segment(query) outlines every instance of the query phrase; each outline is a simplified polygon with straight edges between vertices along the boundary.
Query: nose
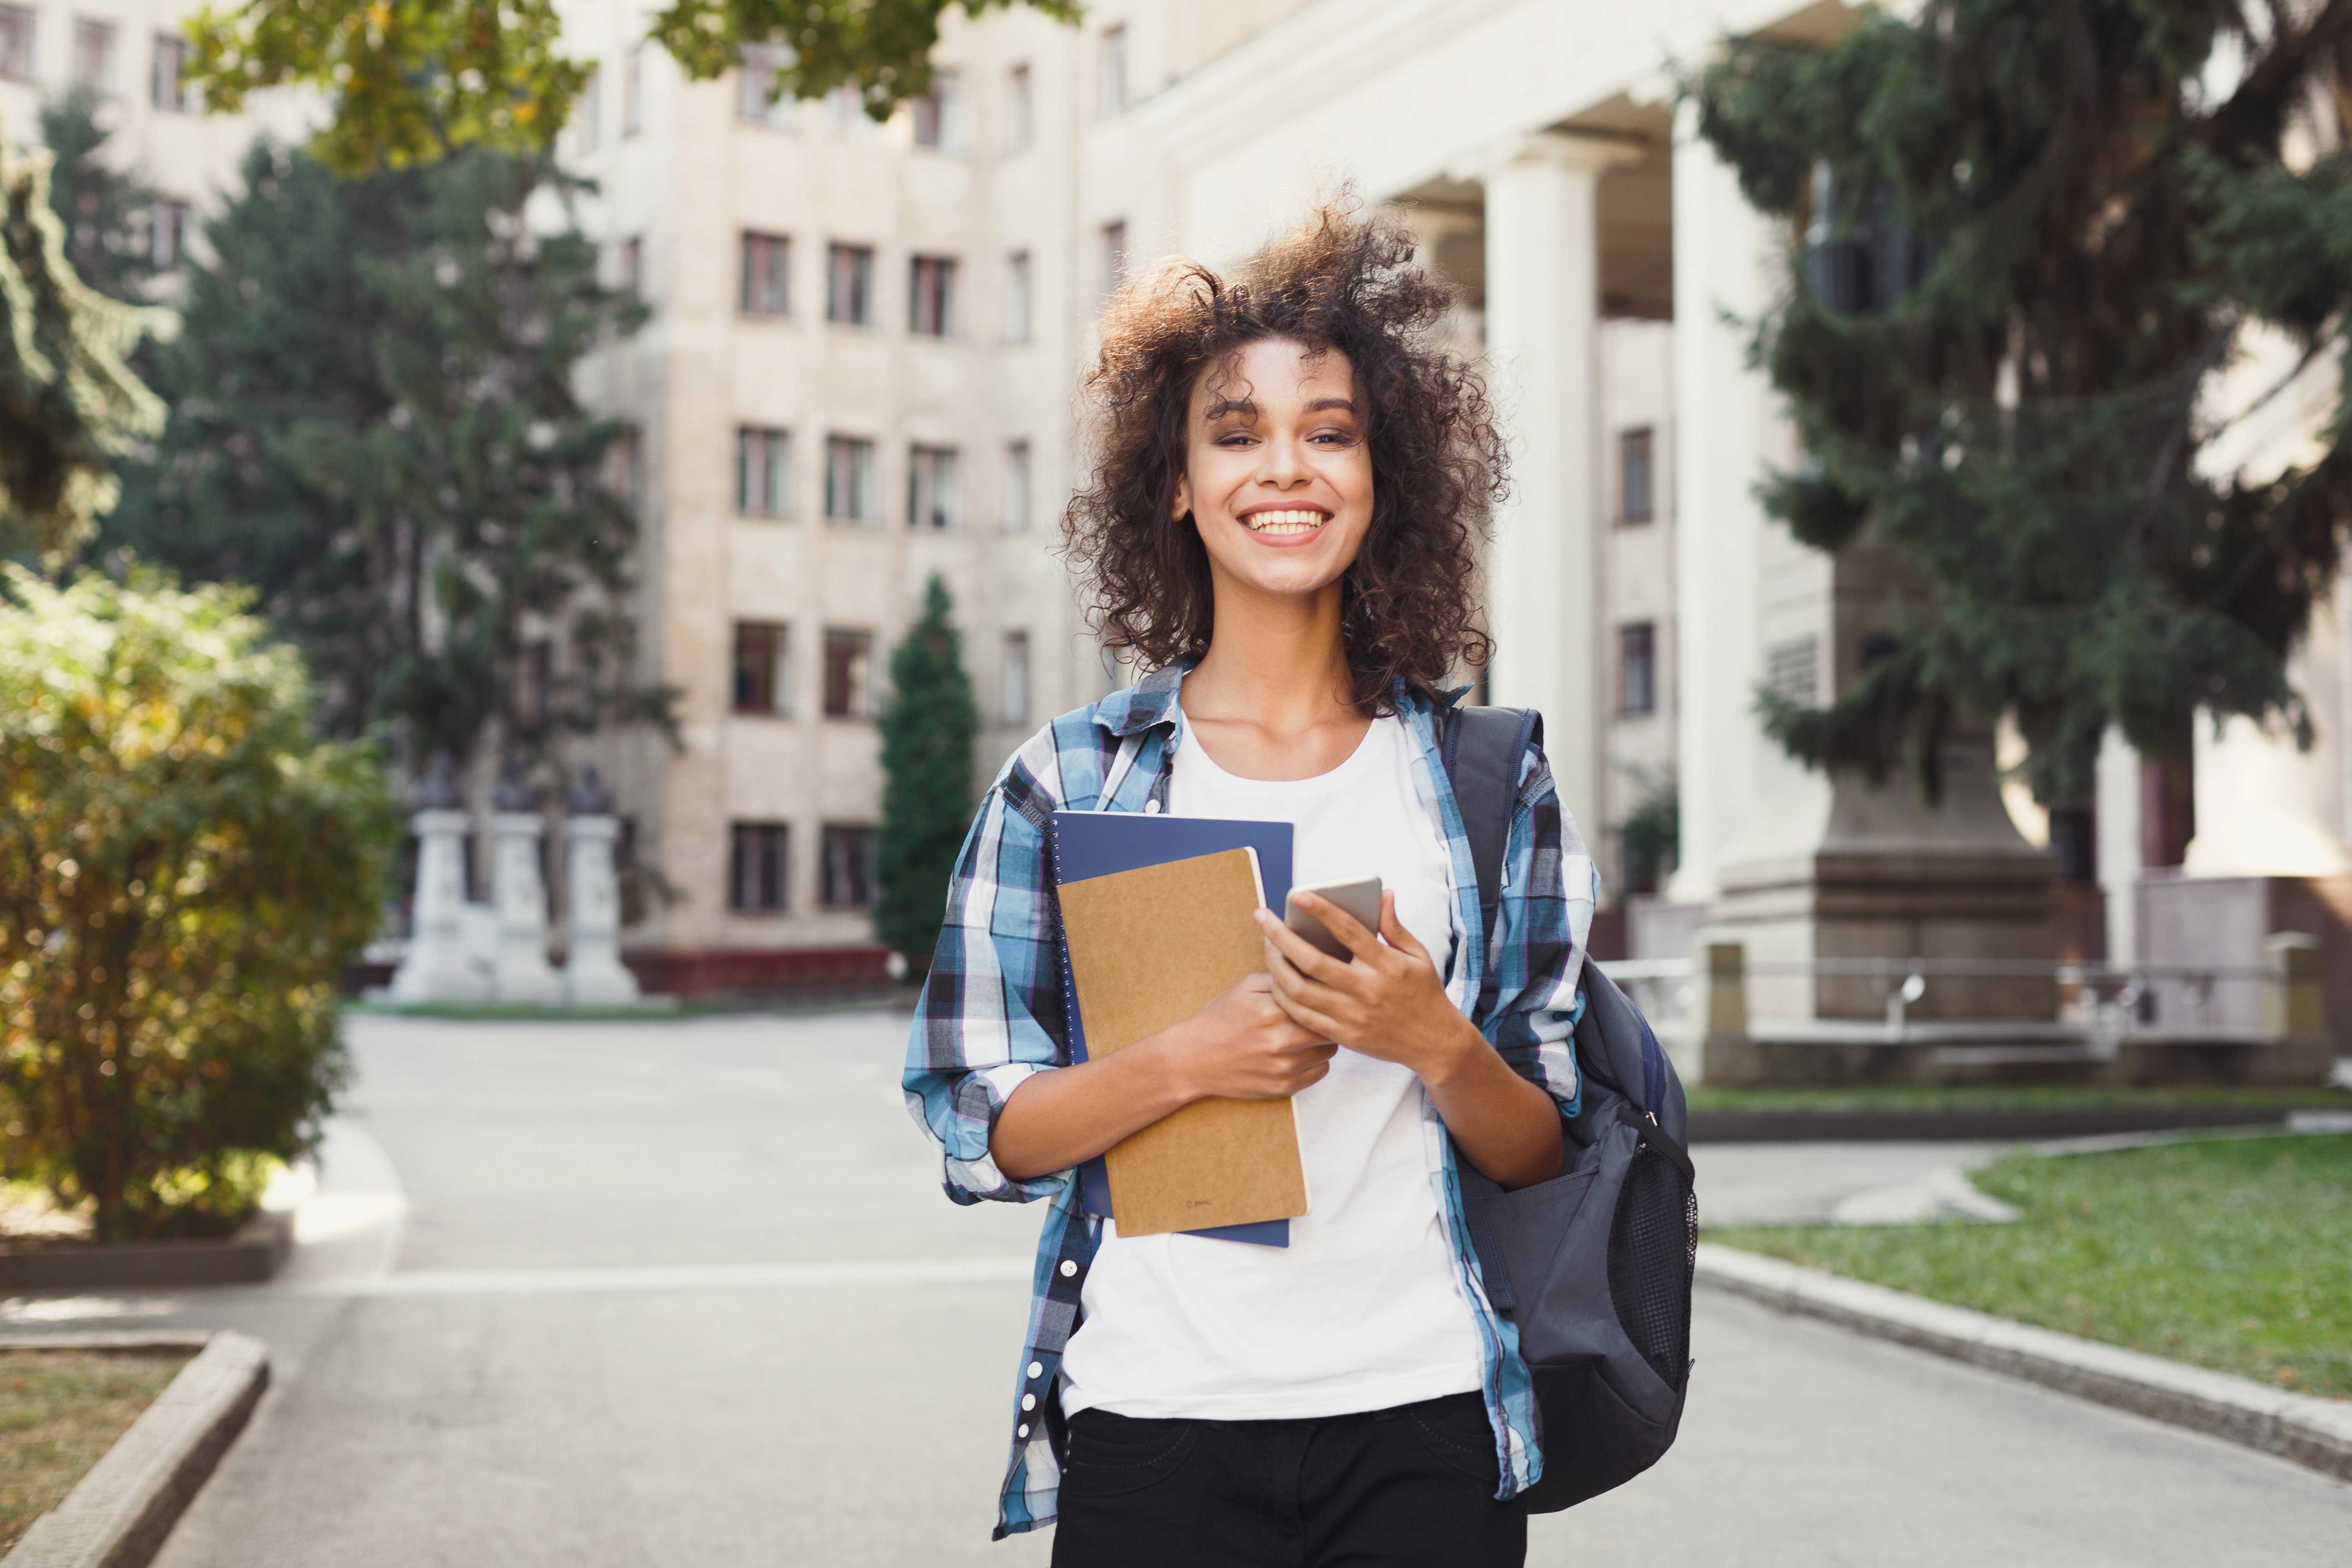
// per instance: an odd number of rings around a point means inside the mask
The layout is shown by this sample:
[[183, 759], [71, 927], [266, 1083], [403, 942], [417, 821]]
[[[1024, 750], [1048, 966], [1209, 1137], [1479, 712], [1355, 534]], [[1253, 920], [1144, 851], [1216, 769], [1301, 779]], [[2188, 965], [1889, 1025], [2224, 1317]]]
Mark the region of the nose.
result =
[[1281, 490], [1309, 481], [1312, 476], [1305, 458], [1303, 444], [1295, 435], [1276, 434], [1262, 445], [1259, 470], [1256, 476], [1257, 481]]

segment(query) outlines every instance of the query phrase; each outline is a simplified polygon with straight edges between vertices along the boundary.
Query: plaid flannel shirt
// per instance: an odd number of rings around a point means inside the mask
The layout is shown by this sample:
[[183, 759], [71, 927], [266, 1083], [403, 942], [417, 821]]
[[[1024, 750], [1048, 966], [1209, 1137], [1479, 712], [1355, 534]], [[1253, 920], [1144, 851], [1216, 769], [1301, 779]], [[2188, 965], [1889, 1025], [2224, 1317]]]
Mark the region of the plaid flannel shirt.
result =
[[[992, 1128], [1008, 1098], [1026, 1077], [1069, 1064], [1057, 907], [1049, 855], [1048, 816], [1055, 810], [1166, 810], [1172, 755], [1186, 740], [1177, 696], [1189, 665], [1173, 666], [1048, 724], [1009, 760], [983, 798], [958, 860], [935, 958], [914, 1020], [903, 1082], [909, 1110], [943, 1150], [945, 1192], [955, 1203], [1048, 1201], [1034, 1271], [1032, 1310], [1015, 1391], [1014, 1429], [994, 1538], [1053, 1522], [1061, 1468], [1048, 1425], [1059, 1425], [1056, 1385], [1063, 1351], [1079, 1321], [1081, 1288], [1100, 1240], [1100, 1220], [1082, 1212], [1074, 1171], [1013, 1182], [998, 1171], [989, 1152]], [[1443, 825], [1450, 846], [1453, 942], [1446, 963], [1448, 995], [1470, 1014], [1490, 964], [1500, 978], [1491, 1015], [1473, 1019], [1512, 1067], [1574, 1114], [1580, 1087], [1570, 1033], [1582, 1004], [1576, 988], [1599, 880], [1538, 748], [1526, 753], [1504, 861], [1504, 889], [1491, 947], [1463, 936], [1480, 928], [1472, 853], [1437, 745], [1438, 704], [1400, 689], [1399, 710], [1420, 744], [1412, 775], [1423, 803]], [[1426, 1094], [1423, 1117], [1459, 1288], [1471, 1308], [1485, 1349], [1484, 1390], [1500, 1463], [1500, 1499], [1532, 1486], [1543, 1471], [1531, 1383], [1512, 1323], [1491, 1306], [1469, 1237], [1452, 1142]]]

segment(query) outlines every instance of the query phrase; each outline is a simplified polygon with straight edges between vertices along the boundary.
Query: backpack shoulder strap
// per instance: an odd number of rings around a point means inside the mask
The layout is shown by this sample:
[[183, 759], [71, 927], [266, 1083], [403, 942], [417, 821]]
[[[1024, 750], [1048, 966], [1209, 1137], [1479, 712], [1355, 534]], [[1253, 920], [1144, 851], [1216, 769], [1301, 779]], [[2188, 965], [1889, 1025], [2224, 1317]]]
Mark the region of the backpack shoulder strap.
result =
[[[1491, 945], [1502, 889], [1502, 869], [1517, 789], [1521, 762], [1530, 743], [1540, 744], [1542, 719], [1536, 710], [1493, 707], [1458, 707], [1447, 712], [1441, 732], [1441, 757], [1453, 786], [1471, 850], [1479, 895], [1481, 941]], [[1482, 988], [1479, 1013], [1489, 1011], [1499, 984], [1488, 967]]]

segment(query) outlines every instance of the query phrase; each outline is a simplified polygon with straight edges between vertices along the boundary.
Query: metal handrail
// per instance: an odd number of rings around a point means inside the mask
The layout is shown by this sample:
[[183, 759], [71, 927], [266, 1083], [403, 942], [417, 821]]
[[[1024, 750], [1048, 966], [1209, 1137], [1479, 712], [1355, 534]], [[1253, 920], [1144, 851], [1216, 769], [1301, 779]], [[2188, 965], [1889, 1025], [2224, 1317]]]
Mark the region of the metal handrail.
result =
[[[2266, 980], [2273, 973], [2264, 966], [2236, 964], [2110, 964], [2099, 960], [2062, 962], [1934, 959], [1853, 959], [1818, 958], [1814, 959], [1748, 961], [1741, 968], [1747, 975], [1843, 977], [2004, 978], [2050, 978], [2060, 984], [2075, 984], [2111, 980], [2156, 979], [2195, 980]], [[1599, 967], [1614, 981], [1688, 979], [1696, 973], [1693, 961], [1685, 957], [1599, 961]]]

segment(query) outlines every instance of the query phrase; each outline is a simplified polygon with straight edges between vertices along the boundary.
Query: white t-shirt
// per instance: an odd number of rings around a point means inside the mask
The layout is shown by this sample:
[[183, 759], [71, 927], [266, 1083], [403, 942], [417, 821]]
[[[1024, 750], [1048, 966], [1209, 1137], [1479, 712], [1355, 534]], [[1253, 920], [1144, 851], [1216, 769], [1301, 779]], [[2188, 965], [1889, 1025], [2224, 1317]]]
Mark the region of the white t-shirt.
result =
[[[1084, 1319], [1064, 1354], [1065, 1410], [1101, 1407], [1127, 1416], [1228, 1419], [1302, 1418], [1373, 1410], [1480, 1388], [1482, 1343], [1457, 1280], [1439, 1208], [1440, 1152], [1423, 1118], [1423, 1089], [1412, 1070], [1342, 1047], [1326, 1077], [1294, 1098], [1311, 1213], [1292, 1222], [1286, 1249], [1175, 1234], [1121, 1239], [1110, 1220], [1082, 1289]], [[1169, 803], [1174, 815], [1292, 822], [1295, 887], [1379, 876], [1398, 896], [1399, 919], [1444, 967], [1453, 939], [1450, 858], [1441, 828], [1421, 802], [1410, 772], [1418, 747], [1400, 719], [1377, 719], [1356, 752], [1332, 773], [1299, 781], [1250, 781], [1225, 773], [1189, 732], [1175, 754]]]

